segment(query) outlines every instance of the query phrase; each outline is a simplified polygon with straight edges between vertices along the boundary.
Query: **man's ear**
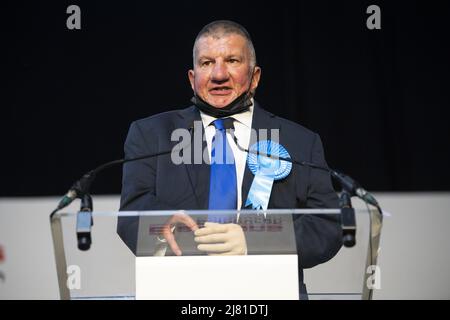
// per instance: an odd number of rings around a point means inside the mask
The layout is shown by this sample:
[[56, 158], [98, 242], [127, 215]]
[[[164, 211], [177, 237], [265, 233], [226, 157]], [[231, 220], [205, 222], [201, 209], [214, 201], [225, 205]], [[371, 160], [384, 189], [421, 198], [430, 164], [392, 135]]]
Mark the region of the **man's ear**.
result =
[[254, 92], [258, 86], [260, 80], [261, 74], [262, 71], [260, 67], [256, 66], [255, 67], [253, 71], [253, 75], [251, 87], [251, 91]]
[[195, 92], [194, 76], [194, 70], [190, 69], [189, 71], [188, 69], [188, 76], [191, 86], [192, 90]]

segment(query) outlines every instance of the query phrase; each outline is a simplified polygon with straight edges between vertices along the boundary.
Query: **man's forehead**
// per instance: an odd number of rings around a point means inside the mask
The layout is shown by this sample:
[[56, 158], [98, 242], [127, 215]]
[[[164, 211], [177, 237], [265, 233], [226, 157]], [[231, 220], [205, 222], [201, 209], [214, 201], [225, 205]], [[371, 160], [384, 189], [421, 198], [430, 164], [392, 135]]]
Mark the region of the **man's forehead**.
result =
[[248, 48], [247, 47], [245, 38], [238, 34], [226, 34], [222, 35], [206, 35], [199, 38], [196, 43], [195, 48], [198, 55], [210, 54], [215, 53], [240, 54], [245, 54]]

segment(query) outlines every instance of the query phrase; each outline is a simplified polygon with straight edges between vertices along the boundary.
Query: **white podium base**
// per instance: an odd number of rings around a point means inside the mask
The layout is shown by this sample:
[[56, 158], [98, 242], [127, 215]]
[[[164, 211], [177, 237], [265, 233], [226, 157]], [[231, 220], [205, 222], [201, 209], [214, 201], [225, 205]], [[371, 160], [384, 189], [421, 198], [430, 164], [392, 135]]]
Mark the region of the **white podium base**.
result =
[[298, 264], [297, 255], [248, 255], [246, 256], [222, 256], [136, 257], [136, 299], [161, 300], [299, 300], [298, 273]]

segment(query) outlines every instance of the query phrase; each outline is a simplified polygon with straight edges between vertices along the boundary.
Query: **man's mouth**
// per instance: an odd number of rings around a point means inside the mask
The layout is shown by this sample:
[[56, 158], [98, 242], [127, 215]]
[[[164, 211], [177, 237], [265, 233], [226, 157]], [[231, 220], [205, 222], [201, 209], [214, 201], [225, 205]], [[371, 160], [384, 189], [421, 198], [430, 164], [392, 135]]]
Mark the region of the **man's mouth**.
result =
[[231, 87], [223, 86], [216, 86], [218, 87], [214, 87], [210, 89], [209, 88], [209, 93], [213, 95], [217, 95], [222, 96], [228, 95], [232, 93], [232, 89]]

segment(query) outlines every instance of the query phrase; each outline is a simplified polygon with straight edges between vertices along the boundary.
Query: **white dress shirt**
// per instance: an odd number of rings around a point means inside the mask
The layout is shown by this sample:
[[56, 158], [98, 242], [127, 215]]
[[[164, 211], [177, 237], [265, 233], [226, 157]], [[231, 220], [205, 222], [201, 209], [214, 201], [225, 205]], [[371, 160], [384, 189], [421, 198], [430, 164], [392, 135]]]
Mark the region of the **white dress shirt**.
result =
[[[234, 120], [234, 133], [241, 147], [248, 149], [251, 134], [253, 110], [254, 106], [252, 98], [252, 104], [247, 111], [231, 116]], [[227, 132], [227, 140], [232, 150], [235, 160], [237, 184], [237, 209], [241, 209], [242, 199], [242, 186], [246, 163], [247, 153], [239, 149], [233, 139], [233, 138], [229, 132]], [[200, 112], [205, 134], [208, 150], [209, 159], [211, 160], [211, 156], [212, 140], [215, 134], [216, 130], [213, 123], [217, 118], [208, 115], [201, 111]]]

